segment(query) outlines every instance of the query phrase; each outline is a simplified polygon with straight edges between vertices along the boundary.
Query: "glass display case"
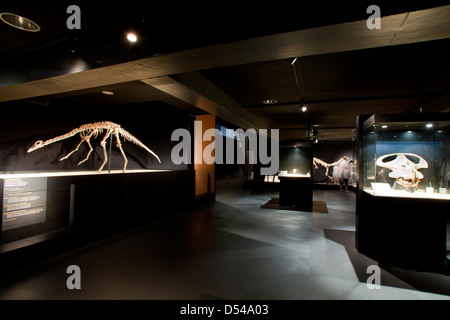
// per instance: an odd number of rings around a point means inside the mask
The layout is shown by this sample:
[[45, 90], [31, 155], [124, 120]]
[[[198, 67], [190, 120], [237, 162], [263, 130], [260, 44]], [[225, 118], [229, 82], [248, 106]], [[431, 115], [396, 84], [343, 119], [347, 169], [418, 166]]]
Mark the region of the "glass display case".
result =
[[351, 172], [349, 183], [349, 185], [352, 185], [355, 189], [357, 185], [357, 166], [354, 160], [358, 158], [358, 153], [357, 134], [357, 130], [356, 128], [352, 130], [352, 159]]
[[450, 274], [450, 262], [447, 247], [447, 225], [450, 218], [449, 158], [450, 154], [450, 113], [379, 115], [360, 115], [357, 120], [357, 132], [355, 139], [358, 154], [357, 163], [356, 232], [355, 244], [358, 252], [377, 260], [380, 265], [393, 265], [405, 269]]
[[361, 184], [362, 190], [375, 196], [405, 197], [439, 199], [450, 200], [450, 194], [449, 183], [450, 173], [449, 169], [450, 153], [449, 139], [450, 121], [441, 116], [425, 121], [419, 121], [413, 118], [407, 119], [405, 115], [399, 116], [373, 115], [365, 121], [362, 136], [362, 175]]
[[277, 174], [269, 176], [264, 176], [263, 181], [273, 183], [280, 183], [280, 177], [294, 177], [311, 178], [312, 156], [312, 148], [311, 143], [307, 142], [304, 143], [298, 143], [294, 146], [284, 146], [280, 147], [279, 152], [279, 169]]

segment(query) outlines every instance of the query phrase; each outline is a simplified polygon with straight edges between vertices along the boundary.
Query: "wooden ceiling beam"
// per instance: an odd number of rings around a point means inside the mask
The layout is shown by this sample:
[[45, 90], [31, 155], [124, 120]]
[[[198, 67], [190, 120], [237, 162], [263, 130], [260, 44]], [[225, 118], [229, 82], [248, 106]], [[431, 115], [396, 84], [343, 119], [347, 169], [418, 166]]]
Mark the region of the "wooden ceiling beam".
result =
[[4, 87], [0, 87], [0, 102], [56, 94], [132, 81], [159, 77], [220, 67], [305, 56], [397, 45], [450, 38], [450, 6], [435, 8], [383, 17], [381, 21], [381, 29], [367, 29], [366, 20], [290, 32], [200, 48], [169, 54], [142, 59], [110, 66], [39, 80]]

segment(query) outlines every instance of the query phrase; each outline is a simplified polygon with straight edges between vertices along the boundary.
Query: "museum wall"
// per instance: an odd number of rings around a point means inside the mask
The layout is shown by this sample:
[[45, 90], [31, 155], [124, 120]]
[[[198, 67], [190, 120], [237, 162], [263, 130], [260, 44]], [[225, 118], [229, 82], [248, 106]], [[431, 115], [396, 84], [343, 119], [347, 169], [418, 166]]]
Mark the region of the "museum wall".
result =
[[[81, 139], [79, 134], [67, 139], [49, 145], [31, 153], [27, 153], [28, 148], [32, 146], [35, 141], [51, 139], [68, 132], [84, 124], [103, 121], [111, 121], [117, 123], [143, 143], [160, 157], [161, 165], [153, 155], [129, 141], [122, 141], [123, 149], [129, 161], [126, 169], [188, 169], [188, 164], [175, 165], [171, 160], [171, 151], [177, 141], [171, 142], [171, 135], [174, 129], [181, 128], [190, 129], [194, 118], [184, 111], [161, 102], [147, 103], [123, 106], [99, 106], [84, 104], [75, 100], [62, 98], [51, 100], [48, 106], [22, 101], [17, 101], [0, 103], [1, 116], [0, 121], [0, 172], [11, 172], [77, 170], [98, 170], [103, 162], [103, 150], [100, 144], [105, 132], [99, 134], [97, 138], [92, 138], [91, 143], [94, 149], [88, 161], [78, 166], [78, 162], [85, 158], [89, 149], [86, 143], [82, 144], [77, 152], [71, 155], [67, 160], [59, 161], [59, 159], [75, 149]], [[121, 170], [123, 166], [123, 158], [113, 139], [112, 149], [111, 170]], [[104, 169], [108, 170], [108, 163]], [[109, 140], [107, 146], [109, 152]]]

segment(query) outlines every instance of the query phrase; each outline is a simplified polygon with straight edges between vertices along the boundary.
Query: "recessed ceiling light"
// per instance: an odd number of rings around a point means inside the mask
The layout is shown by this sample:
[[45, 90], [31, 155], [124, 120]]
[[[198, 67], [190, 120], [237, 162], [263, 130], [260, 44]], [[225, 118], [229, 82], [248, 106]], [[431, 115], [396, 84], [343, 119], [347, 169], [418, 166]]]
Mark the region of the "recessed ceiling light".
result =
[[382, 129], [383, 127], [384, 129], [389, 127], [386, 125], [382, 125]]
[[114, 92], [110, 91], [102, 91], [102, 94], [107, 95], [114, 95]]
[[132, 43], [137, 42], [137, 38], [136, 34], [132, 33], [128, 33], [127, 36], [128, 41], [132, 42], [134, 42]]
[[433, 126], [433, 124], [429, 123], [425, 126], [428, 128], [434, 127]]
[[3, 21], [7, 24], [15, 28], [26, 31], [32, 32], [36, 32], [40, 31], [40, 26], [34, 22], [27, 18], [11, 13], [0, 13], [0, 19]]
[[271, 99], [267, 99], [262, 102], [265, 104], [276, 104], [277, 102], [277, 100]]

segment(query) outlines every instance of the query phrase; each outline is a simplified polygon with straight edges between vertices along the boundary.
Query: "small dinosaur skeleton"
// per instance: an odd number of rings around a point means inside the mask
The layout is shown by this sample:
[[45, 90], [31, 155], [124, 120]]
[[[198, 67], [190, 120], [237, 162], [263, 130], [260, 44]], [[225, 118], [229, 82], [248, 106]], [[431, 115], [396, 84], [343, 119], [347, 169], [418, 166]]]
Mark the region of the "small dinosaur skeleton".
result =
[[124, 159], [124, 163], [123, 172], [125, 172], [128, 161], [122, 148], [122, 144], [120, 140], [121, 135], [125, 140], [130, 141], [147, 151], [157, 158], [158, 162], [161, 163], [159, 157], [139, 140], [124, 129], [118, 124], [107, 121], [103, 122], [99, 122], [83, 125], [63, 135], [45, 141], [41, 140], [36, 141], [34, 145], [26, 151], [29, 153], [53, 143], [72, 137], [79, 133], [81, 137], [81, 141], [75, 149], [60, 159], [60, 161], [65, 160], [70, 157], [73, 153], [77, 151], [83, 142], [87, 143], [90, 149], [85, 159], [79, 162], [78, 165], [88, 160], [93, 149], [91, 145], [90, 140], [93, 136], [96, 137], [105, 130], [107, 132], [101, 142], [104, 154], [104, 160], [98, 171], [100, 172], [108, 161], [106, 146], [107, 139], [113, 134], [116, 138], [116, 145], [119, 149]]
[[318, 164], [324, 166], [326, 169], [325, 175], [333, 181], [333, 177], [328, 175], [329, 171], [329, 168], [336, 165], [339, 165], [343, 160], [348, 159], [345, 155], [344, 157], [337, 161], [333, 163], [329, 164], [320, 159], [313, 157], [313, 164], [316, 170], [317, 168], [318, 170]]
[[[389, 177], [396, 179], [396, 182], [402, 186], [408, 188], [413, 188], [417, 187], [421, 179], [425, 178], [422, 173], [418, 171], [419, 169], [428, 168], [428, 164], [426, 160], [420, 156], [416, 154], [410, 153], [395, 153], [393, 154], [388, 154], [384, 155], [377, 159], [376, 164], [378, 166], [392, 170], [389, 174]], [[406, 157], [414, 158], [418, 159], [418, 163], [415, 163]], [[383, 159], [395, 157], [391, 160], [386, 162]]]
[[332, 177], [328, 175], [329, 171], [329, 168], [331, 165], [327, 163], [320, 159], [313, 157], [313, 164], [316, 170], [317, 168], [318, 170], [318, 165], [321, 165], [325, 167], [326, 169], [325, 175], [332, 180], [334, 179]]

